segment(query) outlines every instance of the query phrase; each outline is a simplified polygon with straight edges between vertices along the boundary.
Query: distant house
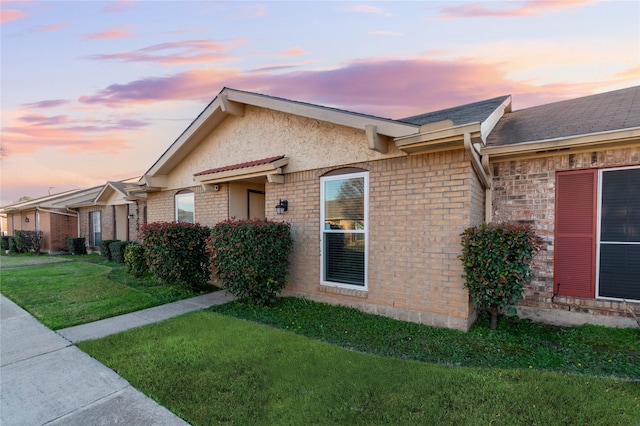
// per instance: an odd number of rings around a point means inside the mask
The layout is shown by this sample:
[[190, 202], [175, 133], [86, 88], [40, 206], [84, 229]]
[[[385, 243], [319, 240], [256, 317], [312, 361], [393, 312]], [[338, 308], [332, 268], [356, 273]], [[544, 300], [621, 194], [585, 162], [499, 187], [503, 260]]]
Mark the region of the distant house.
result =
[[66, 206], [76, 203], [85, 202], [94, 198], [101, 187], [96, 187], [84, 190], [74, 190], [16, 203], [0, 208], [0, 213], [7, 216], [7, 235], [14, 236], [17, 230], [43, 231], [43, 242], [40, 250], [47, 252], [67, 251], [67, 238], [72, 237], [77, 237], [79, 232], [78, 223], [78, 212], [70, 209]]
[[[546, 249], [535, 261], [536, 278], [527, 291], [520, 314], [565, 322], [604, 322], [617, 325], [631, 325], [629, 306], [639, 311], [637, 242], [638, 216], [636, 212], [640, 142], [640, 87], [630, 89], [512, 112], [510, 96], [503, 96], [440, 111], [394, 120], [225, 88], [151, 167], [131, 190], [147, 193], [148, 222], [177, 220], [211, 225], [228, 218], [270, 217], [291, 223], [295, 245], [285, 294], [354, 307], [377, 314], [437, 326], [466, 330], [477, 316], [462, 280], [460, 234], [465, 228], [489, 221], [518, 221], [530, 224], [546, 239]], [[591, 176], [591, 185], [585, 189], [571, 179], [579, 175]], [[277, 215], [275, 205], [285, 212]]]
[[26, 201], [16, 203], [0, 208], [0, 214], [6, 216], [7, 226], [7, 235], [13, 236], [17, 230], [43, 231], [43, 243], [40, 250], [48, 253], [67, 251], [67, 238], [84, 237], [88, 248], [92, 250], [98, 250], [101, 239], [138, 240], [140, 227], [145, 223], [145, 194], [128, 194], [125, 190], [126, 182], [108, 182], [104, 185], [81, 190], [74, 190]]

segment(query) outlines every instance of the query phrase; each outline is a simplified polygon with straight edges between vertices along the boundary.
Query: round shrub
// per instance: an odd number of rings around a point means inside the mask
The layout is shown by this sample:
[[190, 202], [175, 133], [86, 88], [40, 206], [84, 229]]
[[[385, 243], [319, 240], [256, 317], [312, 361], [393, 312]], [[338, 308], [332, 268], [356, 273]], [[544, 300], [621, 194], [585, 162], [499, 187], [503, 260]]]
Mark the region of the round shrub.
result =
[[145, 261], [143, 248], [141, 244], [133, 242], [130, 242], [126, 247], [124, 251], [124, 261], [126, 268], [129, 273], [135, 277], [141, 277], [149, 271], [148, 267]]
[[222, 287], [234, 295], [258, 305], [268, 305], [274, 303], [277, 299], [277, 294], [286, 284], [286, 278], [289, 261], [288, 257], [293, 247], [293, 241], [289, 224], [282, 222], [276, 222], [264, 219], [240, 220], [229, 220], [221, 222], [214, 226], [210, 237], [207, 243], [207, 248], [211, 256], [212, 268]]
[[514, 224], [491, 224], [468, 228], [461, 234], [462, 238], [463, 253], [460, 257], [463, 263], [465, 284], [476, 306], [482, 310], [489, 310], [491, 314], [491, 330], [496, 328], [498, 311], [501, 307], [507, 310], [511, 314], [521, 298], [526, 284], [532, 279], [533, 275], [530, 266], [530, 262], [541, 247], [542, 241], [529, 226]]
[[209, 280], [210, 274], [209, 268], [210, 258], [206, 251], [206, 240], [210, 233], [210, 228], [198, 224], [167, 222], [155, 222], [142, 227], [142, 245], [145, 259], [151, 273], [161, 282], [171, 284], [178, 284], [190, 287], [196, 290], [205, 286]]

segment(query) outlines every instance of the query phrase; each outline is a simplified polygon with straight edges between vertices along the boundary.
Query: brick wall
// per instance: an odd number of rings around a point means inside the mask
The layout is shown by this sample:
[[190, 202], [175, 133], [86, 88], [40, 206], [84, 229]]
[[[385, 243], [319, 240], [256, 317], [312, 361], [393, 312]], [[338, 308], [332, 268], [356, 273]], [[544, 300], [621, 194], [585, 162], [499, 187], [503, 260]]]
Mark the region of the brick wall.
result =
[[[493, 222], [519, 221], [531, 224], [545, 242], [544, 250], [539, 253], [534, 260], [533, 267], [535, 278], [525, 291], [525, 298], [519, 305], [527, 307], [548, 309], [607, 316], [631, 316], [627, 305], [621, 302], [560, 296], [553, 296], [553, 264], [555, 201], [555, 171], [591, 168], [604, 168], [640, 164], [640, 147], [634, 147], [561, 155], [512, 161], [498, 162], [494, 163]], [[636, 311], [640, 311], [640, 304], [634, 303]]]
[[[331, 169], [324, 169], [286, 174], [284, 185], [266, 184], [266, 206], [276, 205], [280, 198], [289, 200], [289, 211], [279, 218], [291, 223], [295, 243], [291, 261], [290, 280], [283, 294], [303, 297], [335, 304], [349, 305], [366, 311], [405, 320], [443, 327], [467, 330], [473, 319], [468, 293], [463, 285], [461, 261], [456, 257], [461, 253], [460, 232], [481, 218], [482, 205], [479, 185], [463, 150], [353, 164], [348, 166], [369, 170], [369, 238], [368, 291], [320, 286], [320, 177]], [[273, 216], [274, 212], [267, 208], [267, 215]]]
[[45, 235], [45, 240], [48, 240], [47, 248], [42, 248], [50, 252], [55, 252], [66, 251], [68, 248], [67, 239], [71, 237], [76, 237], [78, 233], [77, 225], [78, 221], [76, 217], [63, 214], [44, 213], [40, 212], [41, 229]]
[[170, 222], [175, 221], [175, 195], [182, 190], [189, 190], [194, 192], [195, 212], [195, 221], [206, 226], [212, 226], [219, 222], [228, 218], [228, 192], [229, 186], [226, 184], [219, 184], [219, 191], [206, 191], [200, 186], [196, 186], [182, 189], [148, 193], [147, 204], [147, 223], [162, 222]]

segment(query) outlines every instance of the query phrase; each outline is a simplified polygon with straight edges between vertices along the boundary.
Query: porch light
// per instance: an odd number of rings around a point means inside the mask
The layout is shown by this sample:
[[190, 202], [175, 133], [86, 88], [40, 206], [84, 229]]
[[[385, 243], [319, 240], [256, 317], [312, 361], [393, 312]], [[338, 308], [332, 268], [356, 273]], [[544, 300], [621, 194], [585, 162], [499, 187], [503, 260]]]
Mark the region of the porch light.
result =
[[279, 200], [279, 201], [278, 205], [275, 206], [276, 212], [279, 215], [284, 214], [282, 213], [288, 210], [288, 201], [286, 200]]
[[25, 217], [25, 222], [27, 223], [31, 222], [30, 221], [29, 217]]

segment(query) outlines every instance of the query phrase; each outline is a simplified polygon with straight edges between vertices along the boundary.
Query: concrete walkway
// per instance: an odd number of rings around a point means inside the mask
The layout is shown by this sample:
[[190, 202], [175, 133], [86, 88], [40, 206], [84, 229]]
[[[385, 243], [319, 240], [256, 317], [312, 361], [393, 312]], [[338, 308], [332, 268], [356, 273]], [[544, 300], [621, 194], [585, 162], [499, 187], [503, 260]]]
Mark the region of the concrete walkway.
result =
[[112, 370], [78, 349], [71, 343], [99, 338], [104, 336], [226, 302], [233, 298], [222, 291], [209, 294], [79, 326], [72, 327], [55, 332], [50, 330], [13, 302], [0, 295], [0, 425], [83, 425], [188, 425], [184, 421], [137, 390]]

